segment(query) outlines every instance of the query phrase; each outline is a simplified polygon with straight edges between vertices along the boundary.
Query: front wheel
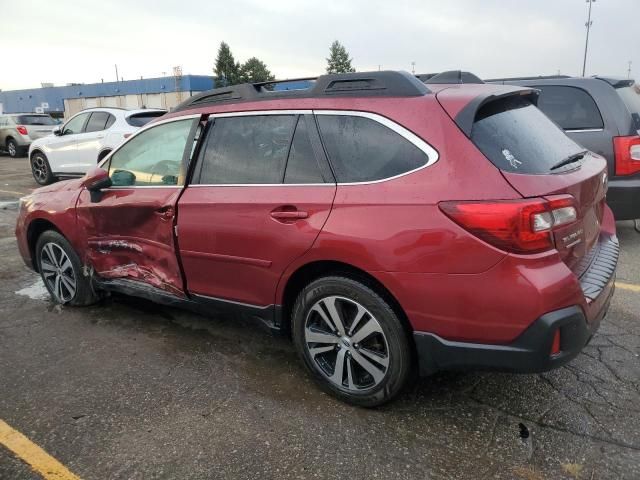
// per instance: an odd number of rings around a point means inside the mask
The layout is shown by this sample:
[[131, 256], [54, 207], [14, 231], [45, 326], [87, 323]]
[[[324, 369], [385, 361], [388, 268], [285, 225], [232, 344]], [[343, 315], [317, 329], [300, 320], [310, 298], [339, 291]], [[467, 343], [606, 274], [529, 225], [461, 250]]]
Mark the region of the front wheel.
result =
[[387, 402], [397, 395], [408, 381], [411, 369], [411, 349], [407, 333], [396, 313], [386, 301], [369, 287], [353, 279], [335, 276], [318, 279], [304, 288], [295, 303], [292, 316], [294, 341], [299, 354], [316, 381], [324, 390], [344, 401], [358, 406], [373, 407]]
[[41, 185], [47, 185], [52, 183], [56, 180], [52, 173], [48, 160], [44, 154], [40, 152], [35, 152], [31, 157], [31, 167], [33, 176], [36, 182]]
[[74, 306], [84, 306], [95, 302], [99, 299], [93, 290], [89, 277], [83, 275], [81, 261], [71, 245], [66, 238], [56, 231], [49, 230], [43, 233], [38, 239], [35, 250], [37, 265], [43, 281], [54, 302], [61, 304], [68, 304]]

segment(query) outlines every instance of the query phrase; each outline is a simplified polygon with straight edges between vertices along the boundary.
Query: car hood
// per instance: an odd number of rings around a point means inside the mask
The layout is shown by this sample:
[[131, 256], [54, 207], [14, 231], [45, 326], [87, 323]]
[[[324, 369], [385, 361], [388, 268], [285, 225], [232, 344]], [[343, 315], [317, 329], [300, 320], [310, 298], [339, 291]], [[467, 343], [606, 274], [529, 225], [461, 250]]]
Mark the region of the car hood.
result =
[[47, 194], [63, 191], [75, 190], [79, 190], [81, 186], [82, 182], [84, 178], [79, 178], [75, 179], [67, 180], [57, 182], [50, 185], [38, 188], [32, 191], [32, 195]]

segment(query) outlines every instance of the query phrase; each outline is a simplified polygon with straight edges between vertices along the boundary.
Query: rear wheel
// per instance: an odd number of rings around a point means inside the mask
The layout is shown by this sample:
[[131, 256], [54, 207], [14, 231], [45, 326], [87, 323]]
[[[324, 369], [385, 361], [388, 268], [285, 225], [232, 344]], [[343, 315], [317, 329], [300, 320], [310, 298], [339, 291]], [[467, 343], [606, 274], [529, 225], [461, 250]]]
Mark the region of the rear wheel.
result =
[[18, 156], [19, 149], [17, 144], [15, 140], [13, 139], [8, 139], [6, 142], [6, 149], [10, 157], [15, 158]]
[[386, 301], [366, 285], [350, 278], [340, 277], [325, 277], [312, 282], [300, 294], [293, 309], [292, 325], [295, 344], [299, 354], [316, 381], [323, 389], [342, 400], [355, 405], [371, 407], [383, 404], [397, 395], [408, 381], [411, 368], [411, 351], [407, 333], [396, 313]]
[[31, 157], [31, 167], [33, 176], [36, 182], [41, 185], [47, 185], [54, 182], [55, 178], [52, 173], [48, 160], [44, 154], [40, 152], [35, 152]]
[[91, 304], [99, 299], [93, 290], [89, 277], [83, 275], [81, 261], [69, 242], [58, 232], [50, 230], [43, 233], [38, 239], [35, 250], [36, 259], [42, 279], [54, 302], [62, 304], [69, 304], [75, 306], [82, 306]]

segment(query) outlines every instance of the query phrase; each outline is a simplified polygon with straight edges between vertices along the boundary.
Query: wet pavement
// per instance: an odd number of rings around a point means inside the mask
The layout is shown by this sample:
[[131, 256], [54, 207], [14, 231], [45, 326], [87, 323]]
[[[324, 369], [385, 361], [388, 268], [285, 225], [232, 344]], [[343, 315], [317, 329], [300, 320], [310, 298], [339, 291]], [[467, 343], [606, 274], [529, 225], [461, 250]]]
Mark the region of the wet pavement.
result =
[[[59, 307], [49, 303], [38, 276], [22, 265], [13, 236], [17, 197], [35, 187], [26, 160], [0, 156], [0, 301], [0, 418], [24, 434], [82, 479], [336, 478], [503, 479], [640, 479], [640, 292], [618, 288], [607, 319], [584, 353], [566, 367], [540, 375], [515, 375], [495, 373], [444, 373], [419, 381], [396, 401], [375, 411], [349, 407], [320, 392], [306, 375], [289, 340], [272, 336], [254, 324], [231, 316], [210, 318], [125, 297], [114, 297], [88, 308]], [[622, 248], [618, 281], [640, 285], [640, 236], [629, 222], [617, 224]], [[42, 478], [0, 445], [0, 479]]]

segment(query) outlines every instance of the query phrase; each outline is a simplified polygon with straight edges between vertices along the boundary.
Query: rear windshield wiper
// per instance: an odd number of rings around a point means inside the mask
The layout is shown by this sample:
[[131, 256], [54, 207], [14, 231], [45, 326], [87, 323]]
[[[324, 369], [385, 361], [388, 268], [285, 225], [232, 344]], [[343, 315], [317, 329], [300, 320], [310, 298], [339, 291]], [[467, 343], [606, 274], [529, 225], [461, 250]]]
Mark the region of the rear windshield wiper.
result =
[[552, 171], [567, 165], [577, 162], [583, 158], [588, 152], [587, 150], [583, 150], [583, 151], [573, 154], [569, 156], [557, 163], [553, 165], [550, 169]]

